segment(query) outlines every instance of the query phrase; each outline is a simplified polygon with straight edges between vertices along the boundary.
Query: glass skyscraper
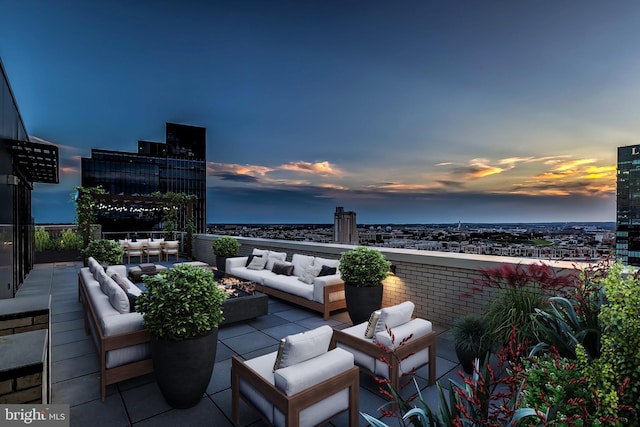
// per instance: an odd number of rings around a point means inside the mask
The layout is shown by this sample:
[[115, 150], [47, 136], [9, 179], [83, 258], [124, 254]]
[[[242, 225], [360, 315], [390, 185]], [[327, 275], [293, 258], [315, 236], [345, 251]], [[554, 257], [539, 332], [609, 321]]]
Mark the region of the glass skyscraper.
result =
[[[138, 151], [134, 153], [97, 149], [92, 149], [91, 158], [82, 158], [82, 187], [94, 187], [100, 184], [110, 195], [140, 196], [141, 201], [155, 192], [165, 193], [170, 192], [190, 194], [197, 197], [193, 210], [196, 232], [204, 232], [206, 227], [206, 128], [180, 124], [166, 123], [166, 143], [138, 141]], [[99, 209], [98, 220], [104, 231], [136, 231], [160, 229], [161, 215], [157, 206], [142, 203]]]
[[617, 178], [617, 204], [616, 227], [616, 258], [627, 265], [640, 266], [640, 145], [632, 145], [630, 146], [618, 147]]

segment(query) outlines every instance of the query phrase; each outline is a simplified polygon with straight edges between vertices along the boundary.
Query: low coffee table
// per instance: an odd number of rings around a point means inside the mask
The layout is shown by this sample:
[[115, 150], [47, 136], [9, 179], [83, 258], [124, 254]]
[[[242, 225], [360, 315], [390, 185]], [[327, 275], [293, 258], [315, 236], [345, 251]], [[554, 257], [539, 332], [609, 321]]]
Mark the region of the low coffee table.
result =
[[268, 296], [254, 290], [255, 283], [230, 276], [224, 276], [221, 278], [217, 278], [217, 282], [219, 286], [224, 287], [229, 296], [223, 303], [223, 311], [224, 321], [218, 325], [222, 326], [268, 314]]
[[128, 270], [128, 275], [130, 280], [135, 283], [141, 281], [143, 275], [155, 275], [163, 271], [167, 271], [167, 267], [156, 263], [154, 271], [142, 271], [142, 268], [138, 266], [130, 267]]

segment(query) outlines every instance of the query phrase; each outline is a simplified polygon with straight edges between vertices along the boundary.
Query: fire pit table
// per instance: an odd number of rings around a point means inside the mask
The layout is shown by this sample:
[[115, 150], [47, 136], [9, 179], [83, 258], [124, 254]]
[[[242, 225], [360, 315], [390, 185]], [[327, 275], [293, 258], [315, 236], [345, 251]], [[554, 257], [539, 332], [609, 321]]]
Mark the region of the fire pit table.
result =
[[223, 309], [224, 321], [218, 325], [222, 326], [268, 314], [268, 296], [262, 293], [255, 291], [255, 283], [231, 276], [224, 276], [217, 279], [218, 286], [227, 292], [228, 297], [223, 304]]

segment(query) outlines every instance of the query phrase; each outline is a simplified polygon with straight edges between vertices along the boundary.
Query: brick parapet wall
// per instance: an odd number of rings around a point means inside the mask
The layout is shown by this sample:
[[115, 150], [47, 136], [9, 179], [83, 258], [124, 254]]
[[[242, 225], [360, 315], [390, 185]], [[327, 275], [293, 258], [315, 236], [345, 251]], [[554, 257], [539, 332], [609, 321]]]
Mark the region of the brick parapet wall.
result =
[[49, 328], [49, 320], [48, 313], [42, 313], [38, 314], [30, 313], [20, 313], [19, 315], [7, 316], [8, 317], [0, 316], [0, 336], [8, 335], [25, 332]]
[[[416, 304], [415, 315], [447, 327], [456, 317], [471, 312], [480, 312], [491, 297], [491, 293], [477, 294], [472, 298], [466, 298], [461, 295], [470, 293], [473, 278], [479, 277], [479, 269], [496, 267], [504, 263], [519, 264], [528, 264], [542, 262], [537, 259], [465, 254], [390, 248], [378, 248], [396, 268], [396, 274], [390, 276], [384, 281], [383, 306], [387, 306], [410, 300]], [[331, 244], [237, 237], [241, 245], [241, 256], [249, 255], [254, 247], [288, 253], [288, 261], [294, 253], [298, 253], [336, 259], [340, 257], [341, 253], [354, 247], [353, 245]], [[215, 256], [211, 249], [212, 241], [221, 236], [200, 234], [195, 236], [193, 243], [193, 254], [195, 259], [215, 265]], [[545, 261], [558, 270], [571, 270], [575, 268], [575, 263], [556, 261]]]

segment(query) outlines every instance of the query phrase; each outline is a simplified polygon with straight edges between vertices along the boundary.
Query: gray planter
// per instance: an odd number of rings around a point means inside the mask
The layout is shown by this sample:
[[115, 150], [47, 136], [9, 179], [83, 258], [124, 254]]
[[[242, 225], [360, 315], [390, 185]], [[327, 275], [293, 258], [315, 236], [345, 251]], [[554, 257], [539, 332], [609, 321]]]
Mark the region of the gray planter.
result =
[[218, 328], [216, 327], [206, 335], [199, 337], [178, 341], [167, 341], [151, 337], [151, 350], [156, 380], [163, 395], [168, 404], [175, 408], [183, 409], [192, 407], [198, 404], [202, 398], [210, 380], [213, 370], [217, 347]]
[[383, 285], [371, 287], [357, 287], [345, 283], [345, 296], [348, 313], [354, 325], [368, 321], [372, 312], [381, 308], [383, 293]]

